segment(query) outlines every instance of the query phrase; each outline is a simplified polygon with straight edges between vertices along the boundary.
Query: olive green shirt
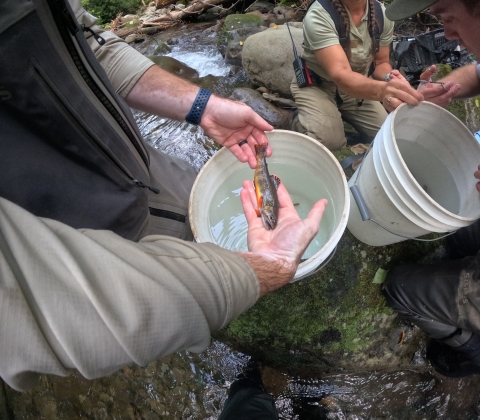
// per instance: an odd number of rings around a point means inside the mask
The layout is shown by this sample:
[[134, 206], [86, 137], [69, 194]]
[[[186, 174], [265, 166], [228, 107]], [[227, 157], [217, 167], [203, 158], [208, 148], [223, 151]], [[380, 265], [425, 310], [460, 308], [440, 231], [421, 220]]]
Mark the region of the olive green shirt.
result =
[[[340, 45], [339, 36], [334, 23], [328, 12], [323, 8], [319, 2], [315, 1], [307, 12], [304, 21], [304, 50], [302, 56], [306, 61], [308, 67], [321, 77], [331, 82], [331, 80], [326, 71], [321, 67], [316, 58], [314, 52], [321, 49], [335, 45]], [[367, 1], [366, 10], [359, 26], [355, 26], [352, 21], [350, 14], [347, 10], [350, 20], [351, 58], [350, 63], [352, 70], [363, 75], [367, 75], [372, 61], [371, 54], [372, 40], [369, 35], [368, 26], [369, 6]], [[384, 28], [380, 38], [380, 46], [389, 46], [393, 39], [393, 33], [394, 23], [385, 17], [385, 7], [381, 5], [384, 12]]]

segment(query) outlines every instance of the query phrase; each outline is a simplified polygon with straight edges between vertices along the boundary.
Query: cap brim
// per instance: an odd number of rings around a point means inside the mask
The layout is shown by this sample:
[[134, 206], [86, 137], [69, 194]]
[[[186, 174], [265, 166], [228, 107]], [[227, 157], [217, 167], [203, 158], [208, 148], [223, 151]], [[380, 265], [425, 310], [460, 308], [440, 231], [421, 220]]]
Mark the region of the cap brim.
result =
[[391, 4], [386, 8], [386, 16], [389, 20], [393, 21], [402, 20], [407, 18], [427, 8], [439, 0], [393, 0]]

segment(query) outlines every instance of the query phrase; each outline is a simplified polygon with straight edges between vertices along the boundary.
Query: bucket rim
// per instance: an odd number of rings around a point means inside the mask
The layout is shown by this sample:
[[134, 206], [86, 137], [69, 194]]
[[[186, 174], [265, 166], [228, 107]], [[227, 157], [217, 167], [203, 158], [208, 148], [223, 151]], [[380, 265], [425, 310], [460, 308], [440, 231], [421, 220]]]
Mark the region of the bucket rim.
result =
[[[391, 124], [389, 128], [395, 149], [400, 160], [400, 162], [407, 175], [417, 188], [419, 192], [428, 202], [447, 216], [460, 221], [467, 222], [472, 222], [478, 219], [475, 217], [466, 217], [454, 214], [440, 205], [428, 195], [413, 176], [407, 166], [399, 150], [394, 130], [395, 120], [399, 113], [403, 109], [410, 109], [415, 107], [406, 103], [403, 103], [392, 112]], [[473, 135], [463, 123], [463, 122], [454, 115], [445, 109], [433, 103], [424, 101], [414, 108], [423, 107], [430, 107], [435, 108], [441, 112], [448, 113], [459, 127], [465, 132], [471, 135], [474, 141], [476, 141]]]
[[[305, 261], [299, 264], [292, 282], [299, 280], [307, 276], [314, 271], [321, 263], [327, 259], [342, 237], [347, 225], [350, 209], [350, 194], [346, 177], [342, 168], [338, 160], [331, 151], [318, 141], [304, 134], [289, 130], [275, 129], [265, 133], [268, 139], [269, 135], [283, 134], [301, 137], [320, 149], [329, 156], [335, 167], [342, 181], [344, 206], [336, 228], [322, 248]], [[211, 166], [215, 164], [215, 161], [226, 155], [231, 155], [236, 161], [236, 159], [230, 151], [228, 147], [223, 146], [213, 154], [203, 166], [199, 172], [192, 186], [191, 192], [197, 190], [203, 173], [209, 171]], [[194, 215], [191, 209], [193, 209], [194, 194], [191, 193], [189, 199], [189, 221], [192, 232], [196, 242], [203, 243], [199, 238], [194, 223]], [[314, 262], [313, 267], [309, 266]], [[327, 255], [321, 255], [322, 253]]]

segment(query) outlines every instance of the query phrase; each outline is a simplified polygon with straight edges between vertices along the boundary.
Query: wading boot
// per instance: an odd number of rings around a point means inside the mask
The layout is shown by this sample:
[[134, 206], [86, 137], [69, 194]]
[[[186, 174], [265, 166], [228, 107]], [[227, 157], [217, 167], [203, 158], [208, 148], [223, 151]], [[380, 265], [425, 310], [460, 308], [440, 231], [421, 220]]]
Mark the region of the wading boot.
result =
[[480, 336], [475, 334], [465, 343], [458, 347], [452, 347], [432, 339], [427, 348], [426, 356], [435, 370], [442, 375], [448, 377], [464, 377], [480, 373]]

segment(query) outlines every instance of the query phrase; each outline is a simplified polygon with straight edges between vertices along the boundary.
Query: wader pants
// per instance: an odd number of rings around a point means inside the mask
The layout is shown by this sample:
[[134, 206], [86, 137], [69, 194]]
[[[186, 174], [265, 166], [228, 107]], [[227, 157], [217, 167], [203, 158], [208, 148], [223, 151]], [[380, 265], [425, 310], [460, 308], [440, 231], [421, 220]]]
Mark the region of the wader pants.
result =
[[346, 141], [343, 120], [351, 124], [360, 135], [369, 139], [373, 140], [387, 116], [387, 112], [379, 101], [364, 100], [359, 107], [359, 99], [340, 93], [338, 94], [342, 103], [338, 104], [335, 84], [328, 82], [322, 82], [321, 86], [312, 86], [299, 88], [294, 78], [290, 88], [298, 110], [298, 115], [294, 120], [292, 126], [293, 130], [309, 136], [317, 140], [330, 150], [338, 150], [346, 145]]
[[225, 403], [224, 408], [218, 420], [278, 420], [278, 415], [273, 398], [259, 385], [254, 382], [247, 379], [235, 381], [231, 386], [229, 396]]
[[468, 227], [461, 229], [456, 233], [447, 237], [446, 245], [448, 254], [453, 260], [433, 265], [423, 265], [415, 264], [398, 266], [389, 272], [385, 285], [385, 294], [390, 307], [426, 332], [433, 338], [453, 347], [459, 347], [470, 339], [472, 333], [480, 334], [480, 220]]

